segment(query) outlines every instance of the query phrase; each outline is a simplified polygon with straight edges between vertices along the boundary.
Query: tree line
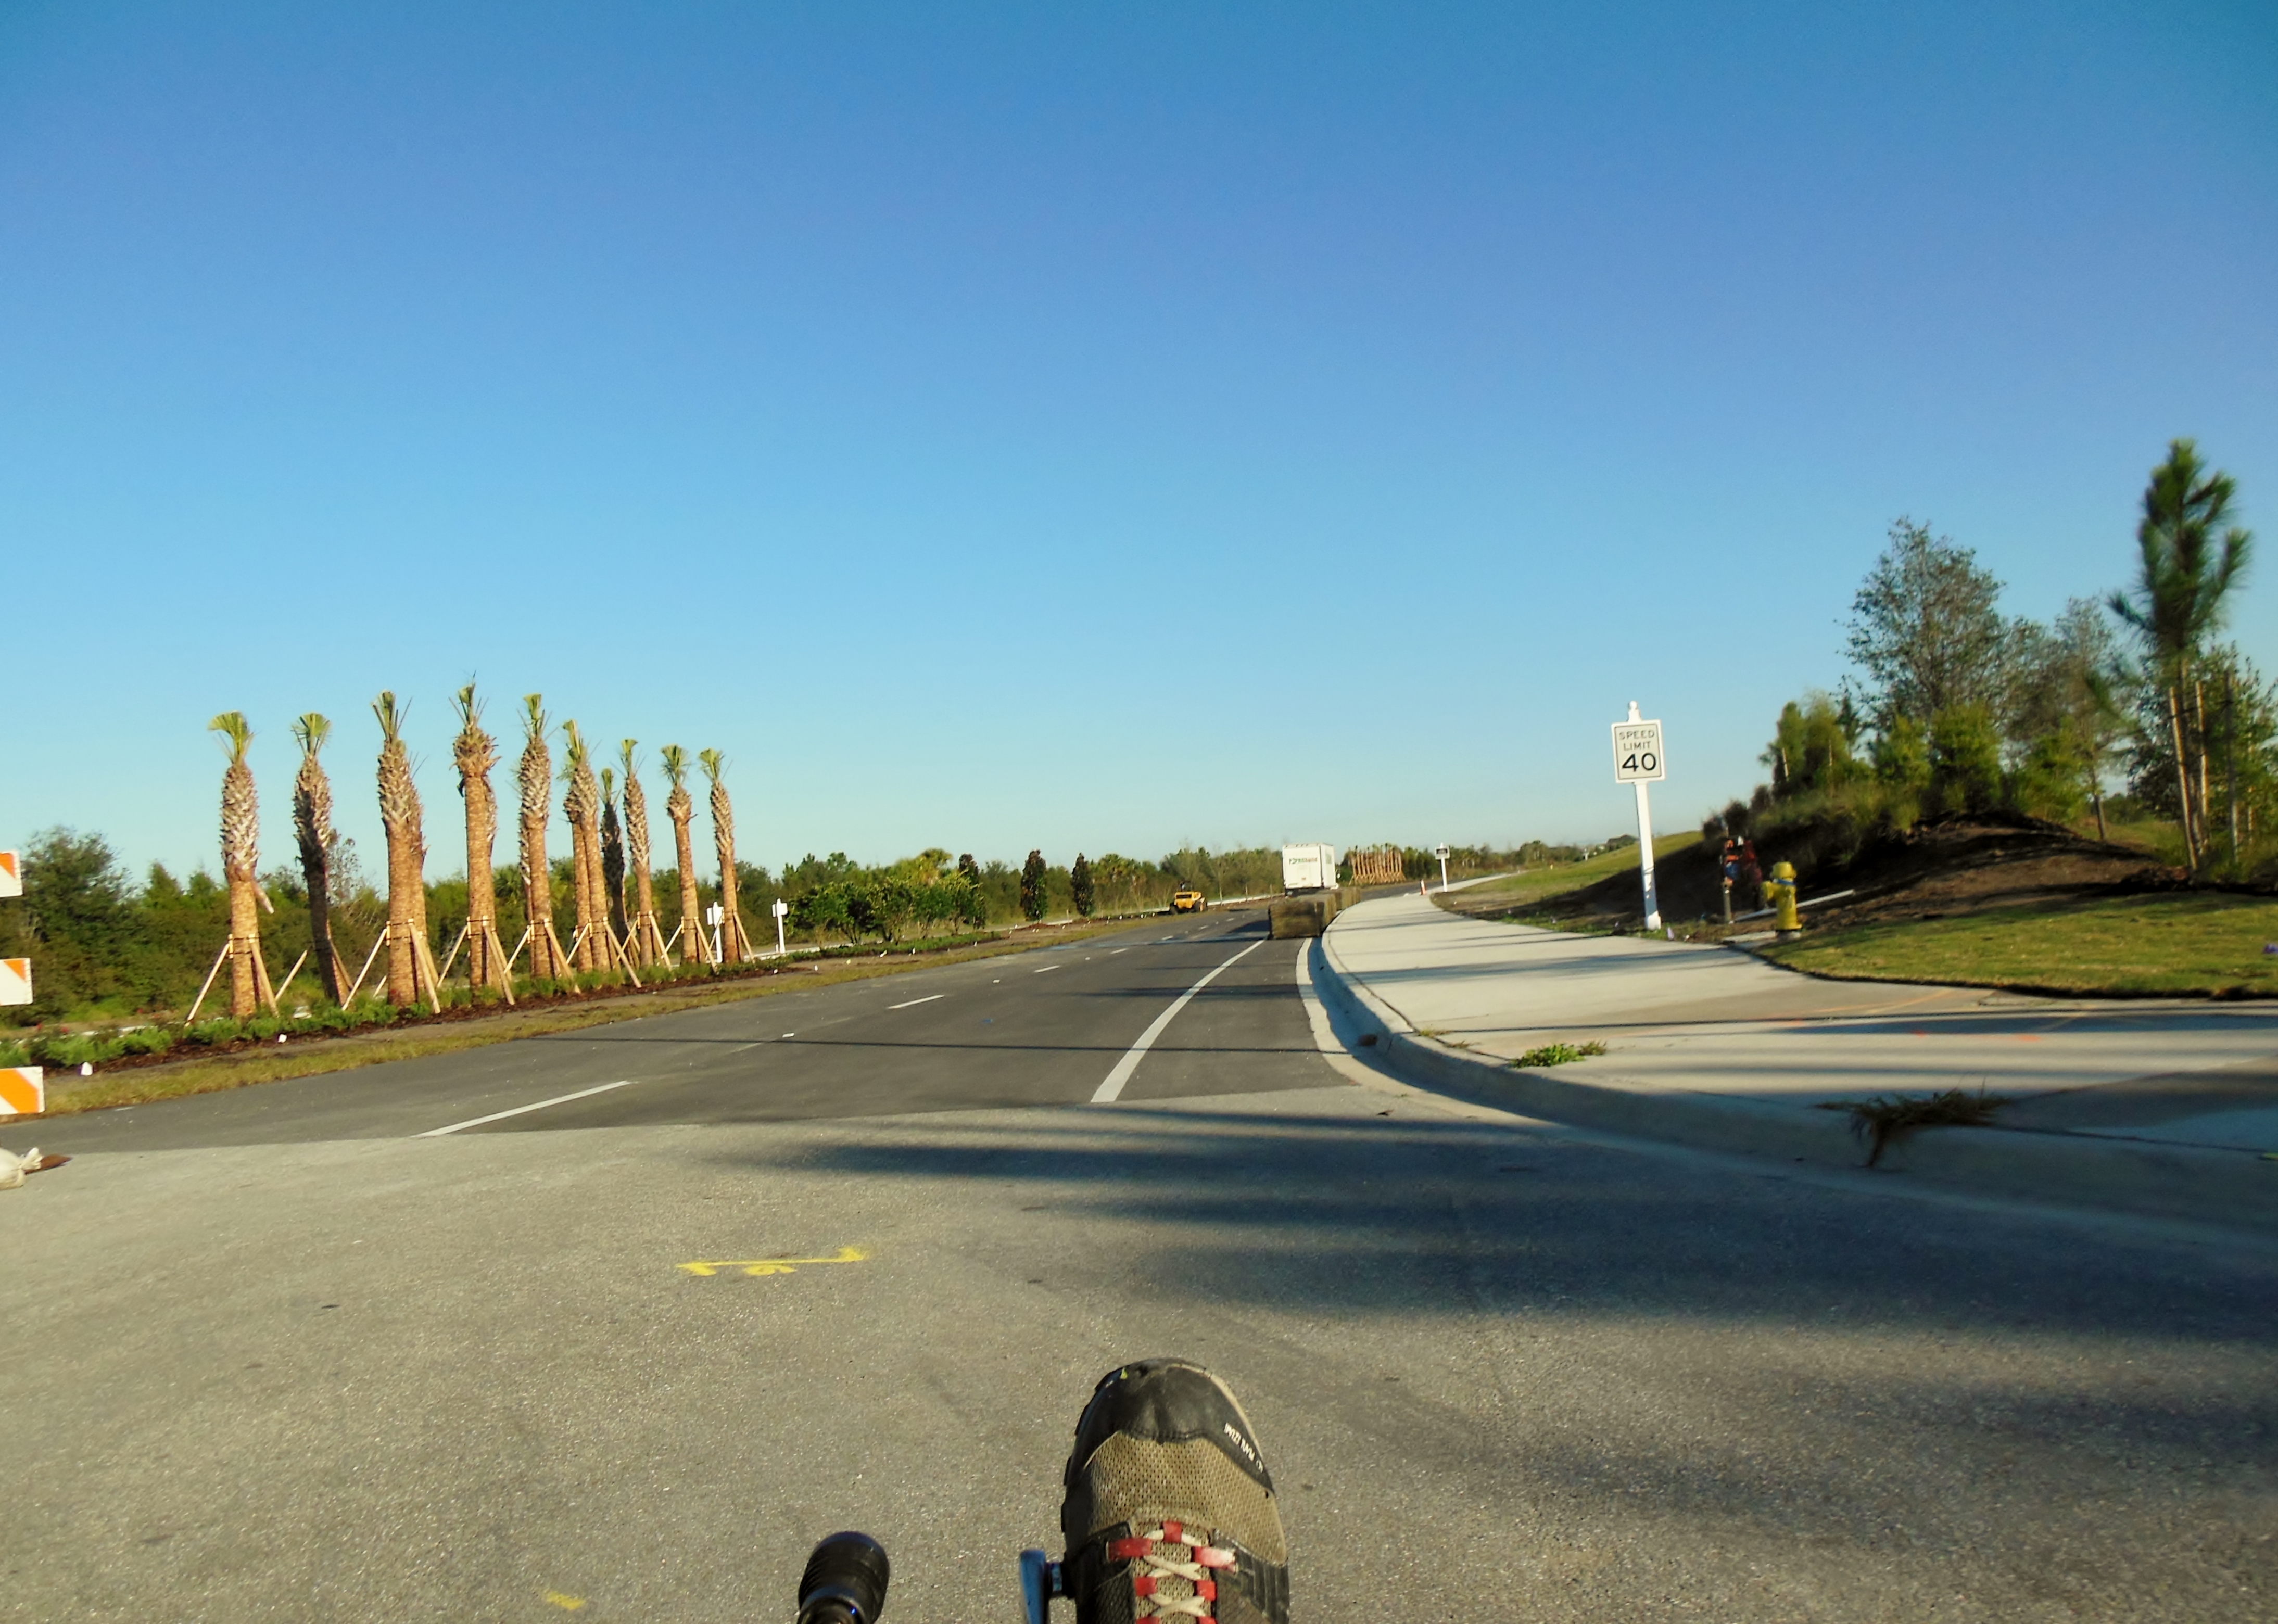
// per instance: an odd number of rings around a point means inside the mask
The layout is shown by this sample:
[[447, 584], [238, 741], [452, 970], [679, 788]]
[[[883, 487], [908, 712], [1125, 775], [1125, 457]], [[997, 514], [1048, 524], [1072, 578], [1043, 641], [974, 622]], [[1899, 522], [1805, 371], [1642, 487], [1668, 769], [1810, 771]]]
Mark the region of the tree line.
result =
[[1744, 833], [1768, 817], [1831, 813], [1893, 829], [1942, 812], [2007, 809], [2069, 824], [2091, 817], [2101, 839], [2115, 820], [2166, 823], [2181, 864], [2198, 874], [2249, 874], [2278, 809], [2278, 692], [2237, 645], [2217, 637], [2252, 556], [2253, 536], [2237, 522], [2236, 481], [2206, 465], [2190, 439], [2175, 440], [2141, 497], [2131, 577], [2121, 589], [2074, 599], [2048, 623], [2002, 613], [2003, 585], [1970, 550], [1908, 518], [1900, 518], [1851, 606], [1846, 645], [1854, 670], [1833, 692], [1814, 691], [1784, 706], [1762, 759], [1771, 776], [1749, 802], [1735, 802], [1704, 824], [1705, 834]]
[[[1197, 883], [1212, 897], [1247, 895], [1279, 881], [1279, 850], [1182, 849], [1154, 862], [1111, 855], [1054, 865], [1035, 851], [1020, 865], [932, 848], [891, 864], [861, 865], [842, 852], [807, 856], [774, 868], [737, 858], [734, 894], [758, 945], [772, 948], [772, 904], [786, 903], [786, 939], [794, 944], [908, 943], [1034, 920], [1160, 911], [1181, 886]], [[230, 886], [202, 868], [183, 878], [154, 863], [137, 881], [101, 835], [59, 828], [36, 834], [24, 849], [24, 903], [0, 908], [0, 953], [34, 959], [34, 1004], [7, 1014], [40, 1021], [99, 1011], [112, 1015], [185, 1011], [234, 930]], [[350, 981], [386, 934], [392, 915], [388, 890], [367, 875], [354, 840], [333, 832], [324, 843], [323, 890], [314, 893], [300, 863], [275, 865], [254, 875], [261, 949], [279, 998], [317, 1008], [336, 1002], [309, 965], [319, 927], [326, 932]], [[712, 950], [707, 912], [724, 896], [717, 874], [684, 873], [677, 864], [646, 873], [657, 925], [677, 960], [692, 928], [701, 935], [694, 961], [640, 968], [642, 977], [702, 972]], [[476, 914], [471, 887], [464, 873], [422, 881], [424, 947], [440, 968]], [[615, 899], [611, 926], [622, 942], [642, 913], [640, 872], [607, 861], [609, 814], [622, 827], [624, 778], [600, 787], [603, 902]], [[542, 918], [577, 917], [578, 869], [574, 855], [548, 858]], [[511, 947], [532, 926], [526, 883], [499, 888], [489, 914], [499, 938]], [[463, 949], [447, 976], [451, 1003], [475, 995]], [[583, 987], [625, 979], [623, 970], [577, 975]], [[288, 988], [281, 979], [294, 964], [302, 966]]]

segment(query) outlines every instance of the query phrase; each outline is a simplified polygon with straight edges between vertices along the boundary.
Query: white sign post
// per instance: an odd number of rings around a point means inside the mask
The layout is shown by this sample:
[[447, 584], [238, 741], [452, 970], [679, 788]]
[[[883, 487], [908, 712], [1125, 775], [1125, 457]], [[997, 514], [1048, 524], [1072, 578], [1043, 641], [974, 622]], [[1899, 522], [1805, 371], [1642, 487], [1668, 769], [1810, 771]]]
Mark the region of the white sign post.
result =
[[1439, 861], [1442, 870], [1442, 892], [1449, 887], [1448, 864], [1450, 854], [1450, 848], [1443, 842], [1435, 847], [1433, 855]]
[[725, 908], [717, 903], [707, 908], [705, 915], [706, 922], [712, 926], [713, 937], [714, 961], [715, 964], [722, 961], [722, 949], [721, 927], [725, 917]]
[[786, 952], [784, 931], [786, 916], [790, 911], [787, 902], [778, 896], [772, 903], [771, 911], [775, 919], [778, 943], [777, 952], [779, 957]]
[[1655, 877], [1654, 854], [1647, 783], [1666, 779], [1661, 721], [1641, 719], [1637, 703], [1631, 701], [1628, 720], [1611, 725], [1617, 782], [1633, 784], [1636, 793], [1645, 929], [1662, 929]]

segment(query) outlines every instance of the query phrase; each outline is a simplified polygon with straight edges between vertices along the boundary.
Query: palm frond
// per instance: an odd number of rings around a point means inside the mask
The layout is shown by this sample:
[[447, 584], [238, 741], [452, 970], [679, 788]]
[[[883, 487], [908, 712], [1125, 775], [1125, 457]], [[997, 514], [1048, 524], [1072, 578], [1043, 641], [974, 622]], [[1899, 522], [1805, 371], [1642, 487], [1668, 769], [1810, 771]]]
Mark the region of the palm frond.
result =
[[230, 750], [233, 765], [243, 763], [253, 734], [248, 722], [241, 712], [233, 711], [218, 714], [208, 724], [209, 729], [223, 736]]
[[384, 743], [393, 744], [400, 741], [403, 721], [408, 715], [408, 702], [400, 705], [393, 690], [383, 690], [373, 702], [372, 710], [382, 729]]
[[332, 727], [328, 719], [320, 713], [312, 712], [303, 714], [292, 724], [292, 736], [301, 745], [306, 756], [312, 758], [317, 755], [328, 740]]

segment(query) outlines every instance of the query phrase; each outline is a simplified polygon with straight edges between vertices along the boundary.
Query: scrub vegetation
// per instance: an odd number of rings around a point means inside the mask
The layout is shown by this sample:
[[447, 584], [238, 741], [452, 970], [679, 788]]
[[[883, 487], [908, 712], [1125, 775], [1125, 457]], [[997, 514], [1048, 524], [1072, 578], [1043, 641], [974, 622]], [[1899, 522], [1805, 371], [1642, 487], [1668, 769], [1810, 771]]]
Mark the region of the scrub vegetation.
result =
[[[1831, 977], [1917, 980], [2085, 995], [2278, 995], [2278, 689], [2218, 632], [2251, 556], [2252, 537], [2233, 520], [2234, 484], [2179, 439], [2145, 487], [2129, 585], [2074, 600], [2049, 624], [2003, 614], [2000, 583], [1968, 549], [1902, 518], [1851, 605], [1848, 680], [1785, 705], [1762, 757], [1769, 780], [1704, 820], [1700, 836], [1655, 842], [1663, 916], [1684, 936], [1709, 939], [1769, 929], [1747, 917], [1764, 903], [1744, 868], [1724, 924], [1725, 860], [1793, 864], [1807, 910], [1802, 937], [1759, 948], [1774, 962]], [[1447, 899], [1454, 910], [1568, 928], [1636, 929], [1640, 903], [1632, 859], [1482, 887]]]

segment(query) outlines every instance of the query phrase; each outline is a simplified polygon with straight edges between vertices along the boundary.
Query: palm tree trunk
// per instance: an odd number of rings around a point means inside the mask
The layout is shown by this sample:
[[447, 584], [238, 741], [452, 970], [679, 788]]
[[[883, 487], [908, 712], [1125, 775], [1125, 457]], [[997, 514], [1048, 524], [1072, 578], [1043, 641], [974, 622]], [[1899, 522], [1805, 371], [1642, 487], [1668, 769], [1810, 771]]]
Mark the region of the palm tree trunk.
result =
[[338, 949], [329, 925], [329, 857], [336, 835], [330, 820], [331, 796], [328, 779], [317, 754], [329, 735], [330, 722], [319, 713], [304, 714], [294, 724], [294, 734], [304, 748], [303, 760], [295, 780], [294, 803], [295, 837], [309, 898], [313, 967], [326, 996], [336, 1007], [341, 1003], [346, 989]]
[[724, 964], [740, 964], [747, 957], [748, 944], [743, 936], [738, 900], [733, 812], [729, 794], [721, 777], [714, 777], [709, 798], [715, 833], [715, 851], [720, 866], [720, 903], [723, 915], [721, 929], [720, 957]]
[[627, 856], [633, 879], [636, 917], [631, 923], [630, 949], [634, 960], [644, 966], [665, 961], [661, 932], [655, 915], [650, 833], [646, 816], [645, 793], [634, 770], [634, 742], [627, 741], [624, 746], [623, 803]]
[[517, 767], [521, 863], [531, 957], [531, 977], [551, 983], [564, 979], [570, 969], [562, 953], [553, 921], [552, 878], [547, 853], [547, 838], [552, 781], [550, 753], [546, 743], [547, 723], [540, 695], [525, 696], [526, 744]]
[[692, 842], [693, 802], [684, 787], [676, 785], [667, 799], [668, 812], [674, 825], [679, 882], [681, 957], [683, 964], [706, 964], [714, 962], [709, 938], [704, 929]]
[[563, 809], [572, 827], [574, 891], [579, 932], [571, 955], [576, 967], [581, 970], [606, 969], [611, 964], [608, 943], [608, 920], [600, 873], [597, 820], [599, 791], [584, 743], [574, 721], [563, 725], [569, 739]]
[[406, 1009], [418, 1002], [420, 982], [426, 979], [419, 950], [426, 933], [422, 814], [406, 748], [400, 736], [401, 714], [392, 692], [383, 692], [374, 707], [380, 719], [384, 737], [378, 774], [379, 804], [386, 842], [389, 881], [388, 965], [387, 985], [389, 1002]]
[[497, 827], [497, 802], [489, 778], [498, 759], [493, 738], [481, 726], [471, 683], [458, 694], [463, 725], [453, 745], [465, 809], [469, 899], [466, 943], [470, 988], [487, 988], [511, 995], [496, 926], [496, 899], [493, 859]]
[[[231, 1014], [241, 1019], [255, 1015], [262, 1000], [264, 975], [259, 955], [258, 887], [252, 862], [231, 850], [230, 836], [235, 819], [230, 802], [233, 783], [226, 782], [224, 821], [225, 835], [225, 869], [228, 886], [231, 927], [230, 953], [232, 978]], [[232, 781], [242, 779], [245, 795], [249, 802], [252, 791], [250, 773], [241, 765], [233, 765], [227, 778]]]

